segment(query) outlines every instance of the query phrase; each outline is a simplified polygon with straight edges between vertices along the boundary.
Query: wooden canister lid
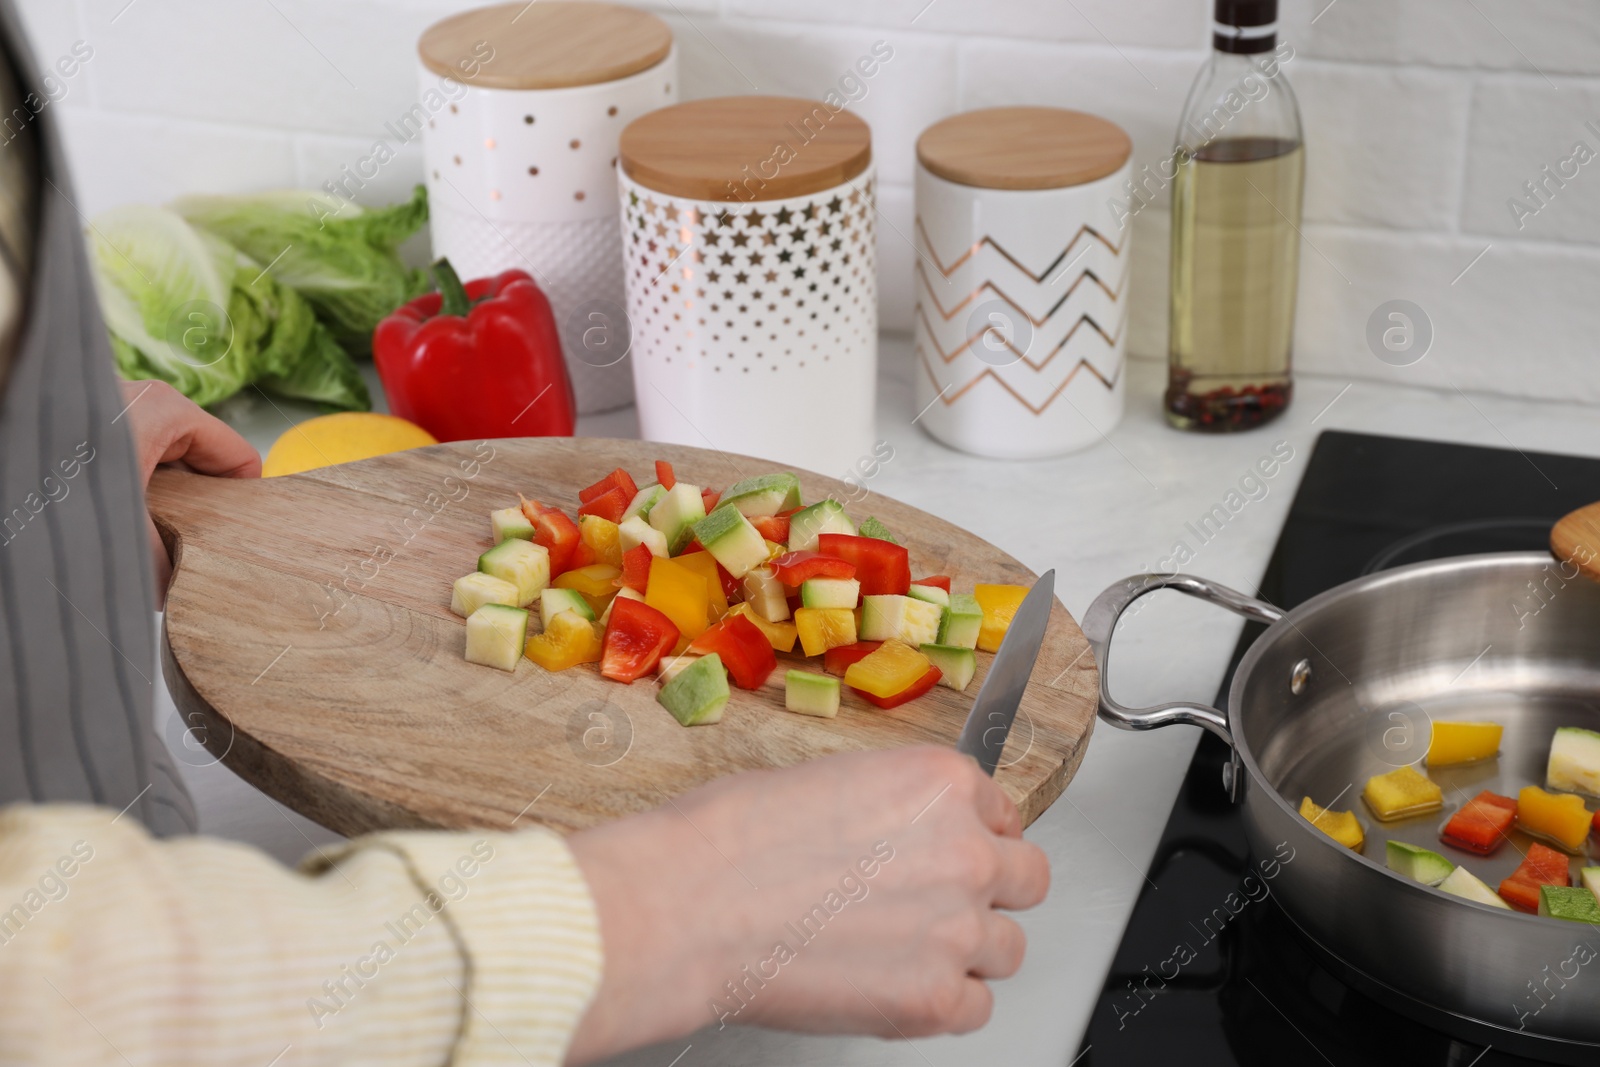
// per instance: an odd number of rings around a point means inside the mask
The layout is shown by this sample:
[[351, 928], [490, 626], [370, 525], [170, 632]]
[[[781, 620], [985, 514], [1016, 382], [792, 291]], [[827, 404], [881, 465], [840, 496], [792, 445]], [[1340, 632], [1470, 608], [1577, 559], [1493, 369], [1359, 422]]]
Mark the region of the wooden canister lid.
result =
[[[511, 3], [469, 10], [437, 22], [422, 34], [417, 50], [426, 68], [474, 87], [517, 90], [559, 89], [618, 80], [655, 66], [669, 54], [674, 39], [668, 26], [654, 14], [619, 5], [589, 0], [517, 0]], [[493, 58], [483, 59], [490, 48]]]
[[848, 110], [834, 111], [822, 102], [792, 97], [740, 96], [691, 101], [654, 111], [631, 122], [620, 136], [619, 164], [628, 177], [652, 190], [687, 199], [722, 201], [774, 200], [807, 195], [844, 184], [864, 172], [871, 162], [871, 134], [866, 123]]
[[1048, 107], [1020, 106], [976, 110], [948, 117], [925, 130], [917, 141], [917, 158], [929, 172], [948, 181], [980, 188], [1030, 190], [1068, 187], [1101, 179], [1118, 171], [1131, 155], [1132, 147], [1128, 134], [1110, 121], [1083, 112]]

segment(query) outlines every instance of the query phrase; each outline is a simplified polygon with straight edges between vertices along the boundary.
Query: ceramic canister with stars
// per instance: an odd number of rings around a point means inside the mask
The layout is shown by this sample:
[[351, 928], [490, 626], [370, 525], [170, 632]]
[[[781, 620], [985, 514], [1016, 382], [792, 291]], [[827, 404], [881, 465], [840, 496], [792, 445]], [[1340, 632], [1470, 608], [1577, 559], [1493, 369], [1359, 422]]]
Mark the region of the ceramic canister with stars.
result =
[[619, 169], [623, 250], [635, 389], [643, 437], [753, 455], [838, 476], [854, 468], [873, 443], [877, 332], [874, 183], [869, 129], [857, 116], [816, 101], [778, 97], [730, 97], [681, 104], [641, 117], [622, 132]]

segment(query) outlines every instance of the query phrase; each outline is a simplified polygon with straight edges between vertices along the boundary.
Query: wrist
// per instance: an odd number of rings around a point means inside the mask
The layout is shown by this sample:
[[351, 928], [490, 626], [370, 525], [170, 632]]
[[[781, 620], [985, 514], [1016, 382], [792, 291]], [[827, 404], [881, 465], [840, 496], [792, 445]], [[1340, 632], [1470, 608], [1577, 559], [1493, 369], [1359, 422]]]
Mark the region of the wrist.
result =
[[727, 976], [737, 970], [739, 921], [724, 870], [747, 892], [753, 892], [684, 817], [669, 807], [575, 834], [567, 840], [596, 904], [604, 959], [600, 985], [572, 1040], [567, 1062], [582, 1063], [690, 1032], [713, 1020], [707, 1005]]

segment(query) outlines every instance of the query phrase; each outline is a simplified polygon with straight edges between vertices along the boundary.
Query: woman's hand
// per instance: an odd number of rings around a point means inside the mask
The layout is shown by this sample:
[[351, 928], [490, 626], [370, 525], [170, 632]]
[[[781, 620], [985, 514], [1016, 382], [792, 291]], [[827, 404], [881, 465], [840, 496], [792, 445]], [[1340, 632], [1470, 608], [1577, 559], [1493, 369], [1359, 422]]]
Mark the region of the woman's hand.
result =
[[[162, 381], [121, 381], [121, 387], [141, 475], [141, 487], [146, 487], [157, 465], [178, 462], [200, 473], [226, 477], [260, 477], [261, 458], [241, 435]], [[147, 516], [147, 531], [155, 567], [157, 606], [162, 607], [171, 573], [171, 561], [153, 521]]]
[[1049, 887], [1049, 868], [1042, 851], [1020, 838], [1021, 820], [1013, 803], [969, 758], [946, 748], [918, 748], [833, 756], [785, 770], [740, 773], [690, 792], [651, 812], [576, 834], [568, 840], [596, 898], [605, 952], [605, 978], [570, 1048], [570, 1062], [582, 1062], [710, 1025], [752, 1023], [786, 1029], [906, 1037], [973, 1030], [987, 1022], [993, 1005], [987, 980], [1011, 976], [1021, 964], [1025, 940], [1019, 925], [995, 909], [1025, 909], [1040, 903]]

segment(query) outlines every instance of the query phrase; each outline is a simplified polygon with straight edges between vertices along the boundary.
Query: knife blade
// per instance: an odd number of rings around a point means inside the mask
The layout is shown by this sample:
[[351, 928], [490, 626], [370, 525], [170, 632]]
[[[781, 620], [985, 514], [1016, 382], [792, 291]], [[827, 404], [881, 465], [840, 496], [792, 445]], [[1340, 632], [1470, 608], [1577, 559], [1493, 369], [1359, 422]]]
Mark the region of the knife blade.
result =
[[1016, 713], [1042, 645], [1053, 603], [1054, 570], [1050, 569], [1038, 578], [1014, 615], [966, 720], [956, 746], [957, 750], [974, 757], [987, 774], [994, 775]]

